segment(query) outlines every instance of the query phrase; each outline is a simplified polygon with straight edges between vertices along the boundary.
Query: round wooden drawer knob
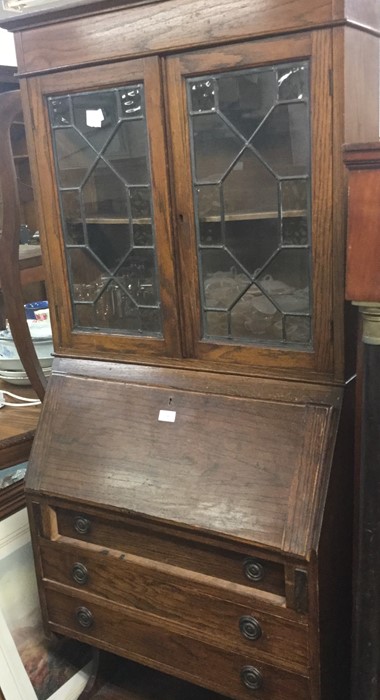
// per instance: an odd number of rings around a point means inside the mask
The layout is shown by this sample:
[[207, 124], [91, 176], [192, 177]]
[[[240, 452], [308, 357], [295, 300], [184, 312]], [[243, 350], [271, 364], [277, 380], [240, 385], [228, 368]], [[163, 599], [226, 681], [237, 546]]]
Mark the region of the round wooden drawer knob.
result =
[[262, 564], [253, 558], [249, 558], [244, 561], [244, 573], [247, 579], [255, 582], [259, 582], [263, 579], [265, 574], [265, 570]]
[[77, 516], [74, 520], [74, 528], [77, 533], [81, 535], [86, 534], [90, 531], [91, 527], [91, 525], [90, 520], [83, 516]]
[[87, 629], [93, 625], [94, 620], [93, 616], [91, 612], [88, 608], [82, 606], [82, 607], [77, 608], [75, 614], [76, 614], [76, 618], [80, 626]]
[[72, 577], [75, 582], [80, 585], [86, 584], [88, 580], [88, 571], [85, 565], [77, 561], [72, 568]]
[[257, 619], [252, 616], [242, 616], [239, 621], [239, 628], [242, 636], [251, 641], [256, 641], [261, 637], [262, 633], [261, 627]]
[[253, 690], [258, 690], [262, 688], [263, 683], [263, 679], [262, 675], [258, 669], [252, 666], [245, 666], [241, 671], [241, 679], [246, 688]]

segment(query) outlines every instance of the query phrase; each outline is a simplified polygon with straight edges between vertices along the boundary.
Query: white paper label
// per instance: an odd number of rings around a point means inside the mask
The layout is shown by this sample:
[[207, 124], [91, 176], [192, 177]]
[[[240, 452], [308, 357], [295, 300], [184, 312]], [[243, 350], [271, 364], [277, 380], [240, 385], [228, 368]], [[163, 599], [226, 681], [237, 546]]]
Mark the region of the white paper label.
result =
[[176, 418], [176, 413], [175, 411], [167, 410], [160, 410], [159, 413], [158, 420], [160, 421], [174, 423]]

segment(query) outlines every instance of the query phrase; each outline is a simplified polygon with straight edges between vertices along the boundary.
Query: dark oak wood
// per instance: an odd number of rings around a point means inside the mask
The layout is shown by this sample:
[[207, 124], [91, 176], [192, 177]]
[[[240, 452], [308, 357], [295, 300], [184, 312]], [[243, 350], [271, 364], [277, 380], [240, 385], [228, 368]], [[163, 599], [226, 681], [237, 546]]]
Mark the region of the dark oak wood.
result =
[[[190, 577], [182, 569], [165, 565], [158, 565], [144, 558], [120, 552], [99, 547], [74, 546], [64, 541], [48, 543], [41, 542], [42, 567], [45, 579], [76, 588], [79, 596], [85, 591], [146, 614], [151, 622], [156, 615], [181, 627], [185, 626], [190, 636], [201, 641], [205, 640], [218, 647], [241, 653], [253, 652], [256, 659], [270, 662], [275, 657], [278, 665], [287, 668], [290, 663], [302, 673], [308, 670], [308, 626], [301, 621], [287, 619], [281, 605], [276, 616], [266, 612], [259, 595], [256, 599], [254, 591], [245, 594], [239, 591], [244, 586], [235, 586], [236, 598], [242, 599], [238, 602], [227, 600], [228, 593], [232, 594], [227, 586], [220, 586], [217, 578], [195, 574]], [[239, 623], [244, 617], [253, 618], [259, 627], [259, 638], [255, 640], [246, 639], [239, 628]], [[78, 585], [73, 581], [74, 569], [79, 564], [87, 569], [87, 582]], [[109, 585], [110, 575], [116, 583], [110, 591]], [[275, 613], [275, 605], [265, 606]], [[172, 595], [167, 595], [168, 585]], [[285, 643], [291, 639], [291, 647]]]
[[[331, 256], [332, 177], [331, 146], [331, 100], [329, 96], [330, 42], [329, 33], [320, 32], [315, 36], [305, 34], [290, 38], [236, 45], [173, 57], [168, 60], [168, 82], [173, 88], [169, 91], [170, 132], [173, 139], [173, 163], [178, 236], [182, 274], [183, 309], [187, 328], [187, 353], [203, 360], [225, 361], [232, 364], [285, 367], [296, 367], [327, 373], [332, 371], [333, 361], [331, 344], [332, 306], [332, 285], [331, 268], [321, 263]], [[324, 233], [314, 240], [314, 287], [313, 294], [315, 307], [320, 311], [314, 315], [314, 352], [289, 351], [285, 348], [272, 350], [267, 347], [231, 344], [201, 340], [201, 317], [199, 295], [199, 283], [194, 214], [188, 120], [186, 105], [186, 77], [204, 73], [216, 73], [234, 68], [241, 69], [259, 65], [302, 58], [311, 58], [312, 69], [311, 84], [313, 88], [312, 103], [320, 105], [320, 112], [315, 107], [312, 112], [313, 172], [313, 229]], [[184, 174], [184, 155], [187, 168]]]
[[362, 144], [360, 148], [348, 146], [345, 151], [345, 162], [349, 172], [348, 229], [347, 269], [346, 278], [346, 292], [347, 298], [354, 301], [380, 302], [380, 279], [378, 262], [380, 254], [380, 208], [378, 204], [380, 196], [380, 142], [369, 144]]
[[[90, 24], [87, 17], [77, 17], [75, 27], [66, 18], [66, 13], [55, 13], [55, 17], [61, 22], [57, 32], [53, 13], [46, 15], [45, 22], [42, 14], [36, 15], [35, 29], [32, 18], [13, 19], [0, 22], [4, 26], [16, 31], [25, 27], [26, 31], [18, 35], [17, 47], [18, 65], [22, 71], [43, 71], [65, 67], [69, 65], [103, 61], [131, 55], [143, 55], [154, 52], [186, 49], [196, 44], [208, 45], [255, 36], [279, 34], [314, 27], [324, 27], [349, 22], [376, 33], [380, 33], [380, 20], [376, 0], [363, 3], [351, 0], [346, 4], [341, 0], [323, 0], [303, 2], [299, 0], [289, 0], [285, 6], [280, 0], [267, 0], [264, 4], [258, 0], [248, 3], [243, 0], [208, 1], [206, 5], [200, 0], [190, 5], [184, 0], [150, 1], [152, 2], [128, 3], [118, 3], [120, 10], [113, 4], [112, 11], [96, 13], [96, 4], [89, 4], [89, 12], [93, 15]], [[124, 43], [119, 32], [120, 22], [124, 27]], [[185, 35], [182, 29], [184, 25], [188, 27]], [[79, 7], [74, 15], [84, 9]], [[40, 37], [45, 40], [42, 46]]]
[[[376, 651], [379, 643], [379, 629], [376, 617], [368, 613], [377, 607], [380, 569], [379, 564], [377, 534], [379, 519], [379, 416], [379, 362], [380, 356], [376, 332], [378, 323], [368, 327], [366, 311], [363, 315], [363, 346], [360, 354], [361, 392], [358, 398], [357, 429], [361, 449], [357, 456], [356, 484], [357, 488], [355, 522], [354, 592], [352, 674], [352, 698], [364, 696], [374, 700], [379, 693], [378, 673], [379, 661]], [[344, 157], [348, 172], [348, 216], [349, 242], [347, 256], [347, 297], [358, 303], [374, 307], [374, 313], [378, 313], [380, 296], [379, 267], [376, 257], [379, 251], [379, 203], [380, 145], [378, 141], [373, 143], [356, 144], [346, 147]]]
[[103, 686], [94, 696], [94, 700], [169, 700], [217, 700], [221, 700], [225, 697], [164, 674], [123, 659], [117, 659], [111, 655], [105, 653], [106, 659], [105, 666], [110, 656], [112, 663], [112, 672], [105, 670], [102, 676]]
[[[107, 0], [78, 0], [74, 4], [70, 3], [64, 7], [42, 8], [37, 11], [28, 9], [20, 16], [14, 16], [8, 19], [5, 16], [2, 22], [9, 30], [14, 31], [31, 27], [57, 23], [65, 20], [68, 16], [74, 18], [109, 12], [113, 12], [118, 9], [144, 5], [151, 5], [160, 1], [158, 0], [113, 0], [111, 8]], [[365, 3], [358, 4], [355, 0], [332, 0], [327, 16], [333, 21], [345, 21], [353, 23], [372, 31], [380, 30], [380, 17], [379, 10], [376, 0], [370, 0]], [[168, 0], [161, 0], [162, 3]]]
[[77, 72], [73, 83], [71, 75], [67, 74], [60, 83], [59, 92], [82, 91], [114, 85], [118, 86], [143, 80], [145, 84], [145, 97], [152, 176], [153, 208], [159, 275], [159, 286], [163, 320], [163, 338], [136, 337], [114, 333], [99, 332], [95, 333], [73, 331], [73, 320], [61, 220], [58, 212], [57, 191], [54, 180], [47, 175], [55, 170], [52, 150], [41, 136], [50, 131], [44, 103], [40, 101], [40, 95], [50, 95], [57, 90], [57, 81], [50, 76], [32, 81], [27, 90], [38, 90], [39, 102], [35, 102], [34, 129], [37, 163], [37, 176], [47, 195], [41, 203], [43, 221], [54, 221], [55, 230], [62, 235], [51, 238], [49, 229], [42, 227], [41, 243], [50, 279], [55, 281], [50, 288], [47, 282], [51, 303], [51, 317], [56, 349], [68, 353], [82, 351], [98, 354], [117, 349], [126, 357], [140, 355], [147, 357], [152, 361], [155, 356], [180, 356], [180, 341], [178, 331], [178, 316], [175, 291], [171, 225], [169, 214], [168, 188], [160, 86], [160, 72], [157, 58], [149, 58], [139, 61], [131, 61], [100, 68], [87, 68]]
[[[107, 9], [102, 1], [82, 4], [73, 13], [49, 12], [10, 21], [15, 31], [28, 142], [33, 154], [32, 170], [39, 201], [57, 355], [28, 472], [27, 492], [44, 628], [72, 636], [236, 700], [256, 696], [262, 700], [348, 700], [348, 650], [338, 637], [340, 628], [349, 640], [352, 473], [352, 387], [344, 384], [354, 371], [354, 326], [344, 306], [345, 190], [342, 144], [349, 138], [372, 138], [378, 116], [378, 12], [373, 0], [262, 1], [164, 0], [155, 2], [117, 3]], [[305, 59], [311, 62], [312, 237], [314, 326], [311, 352], [201, 341], [197, 260], [195, 254], [194, 213], [184, 81], [188, 77]], [[49, 97], [120, 86], [137, 79], [145, 81], [160, 274], [165, 319], [164, 340], [74, 330], [46, 103]], [[174, 423], [157, 421], [160, 409], [176, 411]], [[163, 684], [165, 700], [187, 686]], [[338, 647], [340, 672], [334, 671], [334, 650]], [[137, 684], [125, 696], [139, 697]], [[148, 699], [152, 692], [145, 684], [141, 692]], [[246, 689], [259, 683], [262, 674], [263, 689]]]
[[[332, 429], [329, 412], [323, 408], [214, 396], [210, 393], [192, 393], [113, 382], [56, 376], [50, 379], [49, 406], [44, 410], [45, 438], [42, 444], [43, 460], [35, 450], [27, 489], [93, 504], [100, 502], [99, 488], [108, 507], [133, 511], [169, 522], [184, 523], [244, 540], [305, 556], [309, 550], [313, 493], [317, 493], [325, 453], [320, 438], [329, 441]], [[177, 412], [175, 423], [163, 423], [158, 420], [159, 410], [169, 409]], [[230, 482], [231, 464], [240, 477], [234, 484]], [[46, 459], [52, 469], [47, 473], [43, 466]], [[52, 410], [58, 401], [60, 406], [59, 412]], [[203, 429], [205, 417], [208, 425], [207, 432]], [[298, 488], [305, 503], [299, 502]], [[254, 448], [254, 462], [251, 458], [252, 444]], [[293, 503], [299, 503], [297, 510], [293, 511]], [[274, 433], [277, 441], [270, 443]], [[133, 455], [129, 449], [133, 441]]]

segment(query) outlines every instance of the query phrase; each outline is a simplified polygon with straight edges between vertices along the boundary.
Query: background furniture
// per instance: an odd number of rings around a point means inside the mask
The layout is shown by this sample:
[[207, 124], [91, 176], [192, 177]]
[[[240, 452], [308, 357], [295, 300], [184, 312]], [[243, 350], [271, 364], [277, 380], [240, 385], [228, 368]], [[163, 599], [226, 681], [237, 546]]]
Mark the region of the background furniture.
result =
[[[31, 186], [29, 173], [29, 192], [21, 208], [19, 195], [22, 188], [18, 175], [16, 151], [21, 152], [21, 133], [23, 133], [23, 142], [22, 149], [26, 154], [25, 131], [20, 117], [21, 105], [17, 91], [18, 81], [14, 74], [16, 69], [11, 67], [0, 67], [0, 158], [0, 223], [1, 237], [0, 244], [1, 314], [4, 328], [5, 317], [10, 313], [13, 326], [20, 319], [18, 336], [20, 353], [26, 366], [34, 361], [30, 346], [34, 349], [25, 320], [24, 302], [33, 300], [44, 294], [43, 274], [40, 246], [19, 246], [19, 221], [26, 221], [31, 225], [35, 222], [33, 198], [30, 196]], [[0, 414], [0, 479], [2, 469], [27, 461], [29, 456], [40, 412], [40, 407], [16, 408], [5, 407]], [[6, 517], [25, 505], [24, 490], [24, 480], [0, 490], [0, 518]], [[30, 387], [21, 387], [22, 395], [36, 397], [35, 392]], [[13, 385], [0, 381], [0, 389], [12, 391]], [[3, 212], [3, 198], [7, 200], [6, 212]], [[15, 142], [14, 129], [18, 137]], [[4, 305], [4, 293], [7, 298]], [[39, 394], [43, 396], [43, 389]]]
[[[3, 409], [0, 418], [0, 480], [1, 478], [1, 470], [28, 460], [40, 412], [40, 406], [34, 406], [21, 409], [8, 407]], [[0, 519], [7, 517], [20, 508], [25, 506], [24, 485], [23, 480], [0, 490]], [[36, 397], [35, 393], [30, 387], [22, 387], [22, 396]], [[0, 390], [12, 390], [10, 384], [0, 381]]]
[[27, 490], [45, 629], [75, 637], [231, 698], [346, 700], [349, 694], [349, 667], [351, 550], [354, 324], [344, 305], [345, 175], [341, 152], [343, 142], [378, 136], [380, 10], [371, 2], [251, 2], [166, 0], [159, 2], [116, 2], [111, 9], [90, 1], [73, 15], [50, 12], [12, 20], [6, 25], [15, 32], [31, 165], [41, 216], [41, 231], [57, 357], [32, 455]]
[[378, 532], [380, 520], [380, 485], [379, 478], [380, 456], [380, 384], [379, 380], [380, 338], [380, 142], [347, 146], [345, 150], [345, 160], [349, 175], [347, 283], [347, 298], [359, 307], [363, 320], [363, 382], [360, 408], [361, 424], [361, 450], [358, 474], [357, 523], [356, 543], [357, 557], [355, 564], [353, 672], [352, 698], [364, 697], [373, 700], [379, 696], [380, 646], [380, 634], [379, 619], [376, 613], [379, 605], [380, 569]]
[[[11, 129], [21, 111], [20, 97], [17, 90], [0, 95], [0, 109], [2, 124], [2, 137], [0, 141], [0, 186], [3, 202], [2, 229], [0, 239], [0, 268], [1, 290], [3, 297], [5, 318], [7, 318], [14, 342], [25, 370], [38, 396], [42, 401], [45, 391], [46, 383], [28, 327], [24, 306], [24, 297], [19, 266], [19, 234], [21, 222], [21, 211], [18, 182], [12, 147]], [[42, 270], [40, 265], [36, 271]]]

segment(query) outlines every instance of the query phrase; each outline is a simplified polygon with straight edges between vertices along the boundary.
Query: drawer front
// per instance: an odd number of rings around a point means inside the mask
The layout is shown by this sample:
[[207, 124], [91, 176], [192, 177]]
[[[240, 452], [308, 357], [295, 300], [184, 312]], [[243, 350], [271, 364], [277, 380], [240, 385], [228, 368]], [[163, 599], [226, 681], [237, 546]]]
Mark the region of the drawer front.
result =
[[149, 526], [139, 525], [129, 520], [121, 521], [110, 521], [105, 518], [84, 513], [60, 508], [56, 509], [58, 533], [67, 537], [137, 555], [232, 582], [284, 596], [285, 592], [284, 567], [280, 564], [267, 560], [255, 552], [245, 551], [231, 551], [220, 547], [193, 541], [177, 535], [155, 525]]
[[[188, 628], [190, 634], [207, 640], [215, 646], [241, 653], [255, 653], [256, 657], [265, 660], [275, 659], [279, 665], [297, 667], [301, 672], [308, 667], [308, 628], [306, 624], [298, 622], [295, 614], [273, 605], [260, 610], [260, 602], [251, 591], [239, 596], [234, 585], [209, 583], [206, 577], [189, 572], [185, 576], [183, 570], [160, 564], [131, 555], [122, 555], [118, 552], [52, 542], [41, 542], [40, 549], [44, 578], [70, 586], [75, 586], [80, 593], [88, 592], [122, 605], [164, 618]], [[273, 609], [273, 614], [268, 613], [269, 607]]]
[[309, 700], [310, 694], [309, 679], [258, 661], [253, 653], [239, 654], [227, 652], [173, 630], [161, 620], [151, 623], [145, 615], [134, 613], [123, 607], [109, 604], [94, 597], [78, 597], [55, 590], [46, 590], [47, 608], [51, 627], [57, 631], [109, 650], [224, 694], [236, 700], [246, 700], [251, 697], [260, 700], [283, 700], [290, 697], [299, 700]]

